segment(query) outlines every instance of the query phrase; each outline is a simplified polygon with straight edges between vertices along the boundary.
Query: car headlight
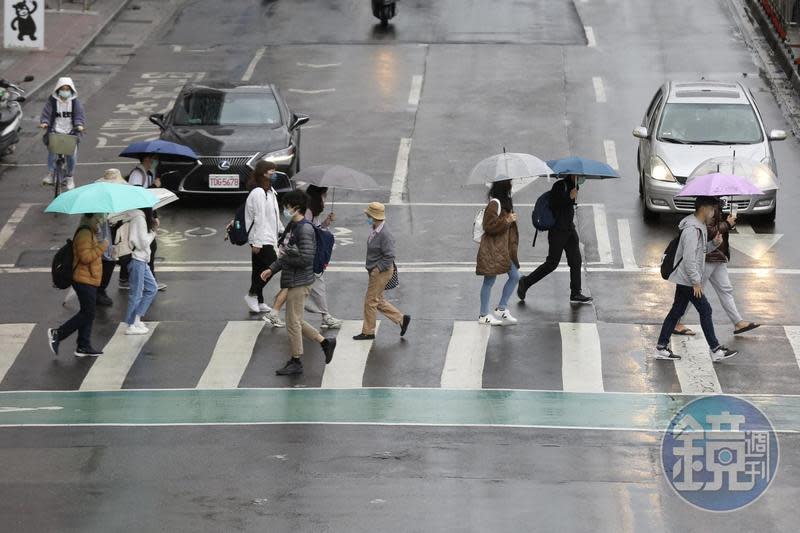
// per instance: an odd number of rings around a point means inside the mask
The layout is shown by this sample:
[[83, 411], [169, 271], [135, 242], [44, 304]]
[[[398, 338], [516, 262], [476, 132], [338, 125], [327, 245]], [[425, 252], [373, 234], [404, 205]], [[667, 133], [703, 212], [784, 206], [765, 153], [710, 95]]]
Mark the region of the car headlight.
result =
[[652, 156], [650, 163], [650, 177], [656, 180], [668, 182], [674, 182], [676, 181], [669, 167], [664, 163], [662, 159], [657, 156]]
[[294, 157], [295, 153], [295, 149], [293, 145], [291, 145], [284, 149], [276, 151], [270, 152], [261, 156], [260, 160], [265, 161], [269, 161], [278, 164], [282, 164], [291, 162]]

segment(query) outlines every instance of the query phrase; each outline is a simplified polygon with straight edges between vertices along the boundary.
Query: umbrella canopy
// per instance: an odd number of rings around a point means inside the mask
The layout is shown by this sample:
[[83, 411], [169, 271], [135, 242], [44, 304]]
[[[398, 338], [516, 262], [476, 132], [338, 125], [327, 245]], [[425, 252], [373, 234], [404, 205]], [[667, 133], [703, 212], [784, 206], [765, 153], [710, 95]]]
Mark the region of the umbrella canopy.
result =
[[708, 159], [702, 163], [688, 176], [687, 183], [692, 181], [695, 177], [715, 173], [722, 173], [734, 175], [744, 178], [762, 191], [775, 190], [779, 188], [777, 178], [769, 166], [760, 162], [748, 158], [731, 156], [725, 156]]
[[484, 159], [473, 168], [468, 179], [469, 184], [482, 184], [508, 180], [530, 180], [555, 173], [543, 160], [529, 154], [519, 153], [504, 153]]
[[[164, 188], [150, 188], [146, 190], [154, 195], [157, 199], [156, 203], [151, 207], [154, 209], [158, 209], [170, 204], [178, 200], [178, 196], [173, 192]], [[124, 211], [108, 217], [108, 219], [112, 224], [120, 221], [128, 221], [131, 217], [131, 211]]]
[[152, 207], [157, 203], [157, 197], [150, 190], [125, 184], [96, 182], [73, 189], [60, 195], [49, 204], [45, 211], [72, 214], [95, 213], [117, 213], [132, 209]]
[[714, 173], [694, 178], [675, 196], [680, 197], [712, 196], [714, 197], [729, 196], [754, 195], [763, 195], [762, 191], [747, 180], [739, 176], [726, 174]]
[[320, 187], [335, 188], [340, 188], [350, 190], [378, 190], [381, 188], [375, 180], [368, 175], [356, 170], [340, 165], [323, 165], [305, 168], [293, 176], [293, 180], [299, 182]]
[[189, 147], [179, 144], [161, 140], [137, 142], [131, 144], [120, 153], [120, 157], [139, 159], [147, 155], [158, 155], [160, 159], [164, 160], [183, 161], [197, 161], [199, 158], [195, 152]]
[[574, 156], [560, 159], [547, 161], [547, 165], [552, 168], [554, 174], [559, 175], [575, 175], [582, 176], [588, 179], [598, 179], [621, 178], [616, 170], [606, 163], [590, 159]]

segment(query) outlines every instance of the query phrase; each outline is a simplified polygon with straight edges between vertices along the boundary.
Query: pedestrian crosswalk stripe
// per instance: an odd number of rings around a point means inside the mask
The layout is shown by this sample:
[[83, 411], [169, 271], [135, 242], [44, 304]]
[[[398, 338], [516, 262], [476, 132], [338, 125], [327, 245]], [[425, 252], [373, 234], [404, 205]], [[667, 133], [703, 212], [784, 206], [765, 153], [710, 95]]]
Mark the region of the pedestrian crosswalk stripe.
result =
[[[337, 337], [337, 345], [332, 362], [325, 366], [321, 384], [321, 388], [361, 388], [363, 384], [363, 378], [369, 353], [374, 341], [356, 341], [351, 338], [362, 331], [362, 320], [344, 320]], [[375, 333], [379, 331], [380, 321], [377, 321]]]
[[265, 322], [261, 320], [253, 320], [249, 321], [236, 321], [228, 322], [219, 337], [210, 360], [196, 387], [200, 389], [218, 389], [237, 388], [251, 358], [258, 337], [263, 328]]
[[800, 326], [785, 326], [784, 328], [786, 336], [789, 341], [799, 366], [800, 366]]
[[26, 343], [36, 324], [23, 323], [21, 324], [0, 324], [0, 382], [2, 381]]
[[604, 392], [602, 372], [602, 358], [599, 334], [596, 323], [560, 323], [562, 351], [562, 376], [563, 390], [567, 392]]
[[80, 390], [88, 390], [92, 391], [121, 389], [127, 375], [142, 349], [158, 326], [158, 322], [146, 322], [149, 331], [146, 335], [126, 335], [127, 324], [121, 323], [113, 336], [104, 349], [103, 354], [95, 361], [81, 384]]
[[446, 354], [440, 383], [442, 388], [461, 389], [477, 389], [482, 388], [484, 365], [491, 330], [491, 326], [481, 324], [476, 321], [458, 321], [454, 323], [452, 333]]
[[690, 394], [718, 394], [722, 392], [720, 384], [710, 356], [709, 348], [700, 327], [696, 325], [686, 326], [699, 333], [694, 337], [682, 336], [672, 336], [673, 351], [682, 358], [674, 362], [676, 373], [683, 393]]

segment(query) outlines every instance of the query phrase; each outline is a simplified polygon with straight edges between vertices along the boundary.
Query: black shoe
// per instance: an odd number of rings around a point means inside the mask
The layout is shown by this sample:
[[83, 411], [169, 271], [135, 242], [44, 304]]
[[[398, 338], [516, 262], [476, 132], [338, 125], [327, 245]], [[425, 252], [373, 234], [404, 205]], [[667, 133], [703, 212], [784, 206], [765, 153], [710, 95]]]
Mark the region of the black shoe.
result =
[[579, 304], [589, 304], [593, 302], [593, 298], [591, 297], [585, 296], [581, 293], [577, 293], [570, 296], [570, 303]]
[[303, 366], [302, 361], [298, 358], [291, 358], [284, 367], [276, 371], [276, 375], [283, 376], [298, 375], [303, 373]]
[[325, 363], [328, 364], [332, 361], [337, 342], [335, 338], [327, 338], [320, 343], [322, 348], [325, 355]]
[[52, 353], [57, 356], [59, 348], [60, 340], [58, 336], [58, 330], [55, 328], [49, 328], [47, 331], [48, 341], [48, 345]]
[[113, 300], [109, 297], [105, 291], [98, 291], [96, 299], [96, 305], [105, 307], [109, 307], [113, 305]]
[[120, 279], [119, 282], [119, 290], [129, 290], [130, 288], [129, 281]]
[[358, 340], [356, 341], [365, 340], [374, 340], [376, 335], [372, 334], [366, 334], [362, 333], [353, 337], [353, 340]]
[[102, 350], [97, 350], [90, 346], [86, 347], [78, 347], [74, 353], [75, 357], [96, 357], [103, 354]]
[[520, 301], [525, 301], [526, 294], [528, 287], [527, 282], [525, 277], [521, 277], [518, 283], [517, 295]]
[[400, 336], [403, 337], [405, 334], [411, 321], [411, 316], [409, 315], [404, 315], [403, 318], [401, 326]]

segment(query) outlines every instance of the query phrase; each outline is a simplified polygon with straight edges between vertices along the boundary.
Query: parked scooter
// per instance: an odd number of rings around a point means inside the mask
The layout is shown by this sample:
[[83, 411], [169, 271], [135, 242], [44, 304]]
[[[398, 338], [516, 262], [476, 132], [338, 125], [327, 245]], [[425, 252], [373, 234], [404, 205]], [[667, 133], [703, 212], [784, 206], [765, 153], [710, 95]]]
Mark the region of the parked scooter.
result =
[[[1, 158], [14, 152], [19, 141], [19, 135], [23, 115], [21, 105], [25, 100], [24, 94], [25, 92], [22, 88], [4, 79], [0, 79], [0, 158]], [[27, 76], [22, 82], [29, 82], [35, 79], [31, 76]]]
[[380, 20], [383, 27], [387, 26], [389, 20], [395, 17], [397, 9], [395, 0], [372, 0], [372, 7], [373, 15]]

